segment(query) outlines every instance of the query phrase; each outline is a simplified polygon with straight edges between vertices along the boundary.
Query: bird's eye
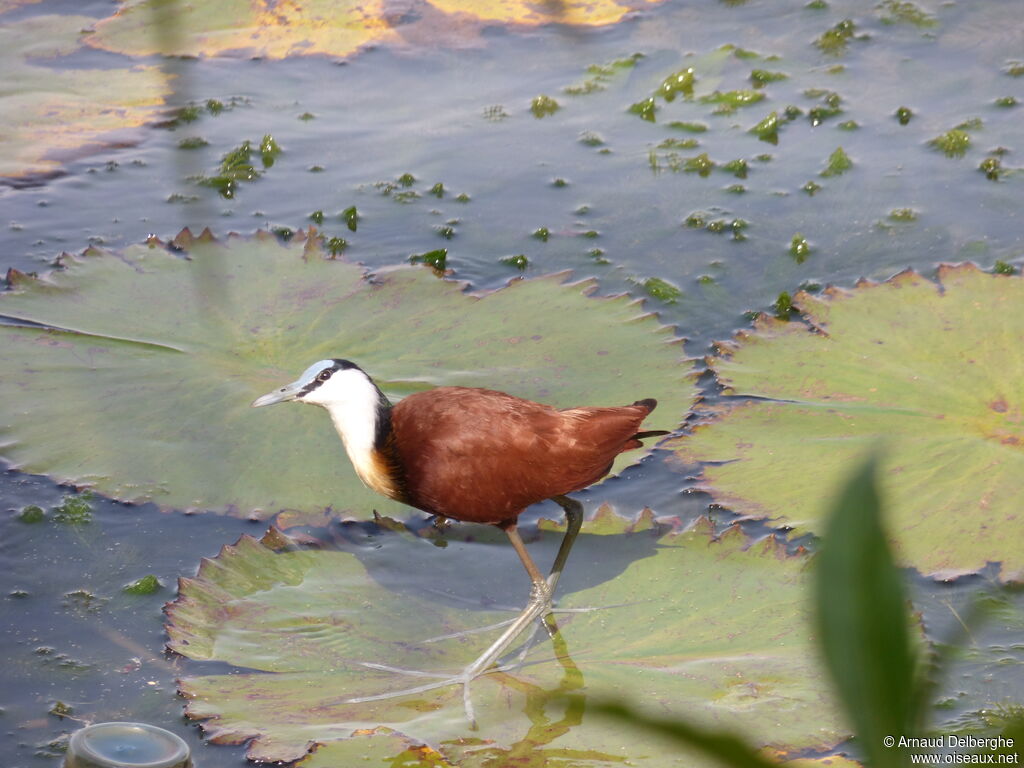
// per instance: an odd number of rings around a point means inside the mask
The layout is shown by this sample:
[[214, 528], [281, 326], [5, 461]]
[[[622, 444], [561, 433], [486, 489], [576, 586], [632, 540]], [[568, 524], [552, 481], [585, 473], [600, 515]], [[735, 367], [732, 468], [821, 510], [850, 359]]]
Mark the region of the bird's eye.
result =
[[317, 377], [318, 380], [322, 382], [327, 380], [331, 377], [332, 371], [328, 369], [321, 372]]

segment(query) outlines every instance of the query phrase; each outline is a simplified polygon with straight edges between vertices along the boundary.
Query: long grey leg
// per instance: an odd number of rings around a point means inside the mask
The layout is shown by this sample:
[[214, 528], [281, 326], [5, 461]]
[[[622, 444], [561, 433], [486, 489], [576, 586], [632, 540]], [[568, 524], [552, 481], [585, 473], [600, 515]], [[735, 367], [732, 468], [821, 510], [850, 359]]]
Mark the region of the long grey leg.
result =
[[556, 496], [551, 499], [563, 508], [567, 519], [567, 528], [547, 581], [548, 586], [552, 595], [563, 570], [571, 549], [580, 530], [583, 519], [583, 508], [581, 503], [566, 496]]
[[[579, 532], [583, 518], [583, 509], [581, 503], [564, 496], [552, 497], [565, 511], [567, 518], [567, 529], [549, 575], [545, 579], [526, 549], [514, 522], [501, 526], [508, 536], [532, 582], [531, 594], [527, 605], [498, 638], [475, 660], [465, 667], [460, 674], [414, 688], [371, 696], [347, 699], [351, 703], [379, 700], [430, 690], [452, 684], [461, 684], [463, 688], [463, 700], [466, 714], [472, 728], [477, 726], [470, 696], [470, 683], [477, 677], [487, 671], [522, 634], [534, 627], [535, 620], [542, 619], [552, 635], [557, 630], [551, 610], [552, 594], [563, 570], [570, 551]], [[364, 664], [368, 667], [425, 677], [435, 677], [435, 675], [384, 667], [380, 665]]]
[[[550, 598], [553, 599], [555, 590], [573, 545], [582, 525], [583, 517], [583, 507], [581, 503], [564, 495], [560, 495], [551, 498], [565, 511], [567, 523], [566, 531], [546, 582]], [[549, 637], [554, 638], [558, 629], [549, 602], [548, 611], [543, 616], [543, 625]], [[537, 634], [536, 629], [524, 644], [516, 663], [521, 663], [536, 642]]]

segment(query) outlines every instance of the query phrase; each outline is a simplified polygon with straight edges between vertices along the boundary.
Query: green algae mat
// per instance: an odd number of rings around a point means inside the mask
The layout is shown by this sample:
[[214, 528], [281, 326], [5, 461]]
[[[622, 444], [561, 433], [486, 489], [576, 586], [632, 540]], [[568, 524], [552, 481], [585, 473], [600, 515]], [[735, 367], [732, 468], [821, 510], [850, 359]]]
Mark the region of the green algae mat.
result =
[[[583, 714], [589, 697], [626, 697], [655, 714], [677, 713], [707, 726], [743, 730], [752, 743], [782, 753], [829, 749], [846, 738], [817, 660], [808, 615], [806, 554], [787, 555], [783, 545], [771, 537], [753, 543], [735, 527], [716, 539], [707, 520], [684, 532], [652, 523], [650, 512], [631, 524], [605, 508], [584, 526], [566, 575], [596, 582], [563, 597], [558, 607], [596, 610], [559, 614], [560, 634], [533, 647], [520, 669], [488, 674], [470, 686], [480, 730], [468, 729], [460, 686], [353, 704], [349, 699], [408, 689], [425, 680], [366, 666], [381, 665], [438, 674], [454, 673], [476, 656], [496, 633], [459, 634], [509, 617], [509, 612], [480, 609], [483, 597], [516, 602], [526, 597], [526, 578], [507, 578], [518, 569], [508, 550], [480, 558], [479, 546], [450, 541], [444, 549], [407, 534], [381, 531], [372, 550], [355, 554], [333, 548], [326, 539], [300, 546], [274, 528], [261, 542], [247, 536], [202, 565], [195, 579], [182, 579], [178, 598], [168, 609], [169, 648], [197, 662], [219, 661], [236, 669], [228, 674], [195, 673], [186, 662], [179, 690], [188, 700], [187, 711], [216, 743], [248, 743], [250, 759], [293, 761], [313, 753], [302, 765], [341, 765], [367, 754], [409, 760], [402, 765], [514, 765], [517, 753], [526, 765], [693, 765], [694, 757], [665, 742], [636, 739], [633, 728]], [[613, 565], [614, 577], [599, 577], [601, 563]], [[544, 537], [558, 538], [559, 529], [546, 523]]]
[[[558, 406], [627, 404], [648, 396], [662, 403], [649, 425], [671, 429], [683, 418], [696, 393], [685, 376], [680, 339], [628, 297], [590, 298], [593, 283], [568, 283], [565, 275], [513, 282], [501, 290], [475, 296], [423, 266], [398, 267], [369, 276], [362, 267], [325, 255], [318, 239], [301, 234], [287, 244], [268, 234], [219, 240], [182, 233], [169, 248], [154, 241], [115, 254], [90, 250], [40, 279], [14, 275], [14, 289], [0, 296], [0, 314], [17, 324], [0, 326], [8, 369], [0, 383], [2, 456], [24, 471], [38, 472], [130, 502], [154, 501], [163, 508], [206, 509], [258, 517], [282, 510], [350, 509], [366, 517], [372, 510], [399, 507], [362, 488], [325, 413], [309, 407], [256, 411], [249, 407], [254, 398], [287, 382], [315, 360], [343, 356], [359, 363], [393, 397], [446, 384], [489, 387]], [[619, 468], [643, 455], [634, 452], [620, 459]]]
[[751, 333], [742, 333], [708, 363], [729, 396], [686, 436], [672, 442], [679, 461], [703, 463], [701, 488], [738, 514], [768, 519], [799, 532], [820, 533], [821, 513], [846, 474], [868, 450], [881, 443], [880, 483], [891, 515], [888, 528], [899, 559], [927, 574], [949, 576], [977, 571], [988, 562], [1001, 562], [1007, 578], [1018, 578], [1024, 568], [1024, 518], [1020, 514], [1020, 479], [1024, 466], [1024, 361], [1018, 353], [1024, 337], [1024, 282], [1020, 277], [988, 274], [970, 265], [940, 268], [936, 283], [909, 271], [880, 284], [864, 282], [851, 291], [831, 290], [822, 295], [797, 294], [793, 301], [801, 316], [791, 322], [762, 316]]

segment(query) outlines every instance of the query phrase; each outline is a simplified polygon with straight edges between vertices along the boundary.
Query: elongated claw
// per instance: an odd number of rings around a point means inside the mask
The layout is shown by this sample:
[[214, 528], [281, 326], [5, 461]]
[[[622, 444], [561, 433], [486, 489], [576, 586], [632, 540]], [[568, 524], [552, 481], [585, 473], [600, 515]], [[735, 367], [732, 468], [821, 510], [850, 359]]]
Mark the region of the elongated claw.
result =
[[410, 688], [373, 695], [346, 699], [345, 703], [359, 703], [384, 700], [423, 693], [451, 685], [462, 685], [464, 709], [471, 728], [476, 729], [477, 723], [471, 697], [470, 685], [474, 679], [491, 671], [493, 667], [524, 632], [532, 629], [522, 649], [511, 664], [496, 667], [499, 672], [521, 667], [530, 649], [535, 645], [538, 627], [534, 624], [539, 620], [552, 638], [557, 634], [558, 629], [553, 616], [555, 612], [586, 612], [599, 609], [594, 608], [554, 609], [552, 597], [570, 550], [582, 523], [582, 506], [577, 502], [562, 495], [553, 499], [564, 508], [567, 516], [567, 531], [548, 577], [543, 577], [526, 550], [513, 521], [502, 525], [531, 579], [532, 584], [529, 602], [516, 618], [479, 629], [438, 636], [421, 642], [429, 643], [463, 637], [492, 629], [505, 628], [501, 635], [475, 660], [464, 668], [461, 673], [451, 676], [364, 662], [363, 666], [372, 669], [421, 678], [433, 678], [434, 681]]
[[516, 622], [515, 618], [477, 628], [469, 629], [438, 636], [419, 641], [424, 644], [434, 643], [454, 639], [458, 639], [502, 628]]

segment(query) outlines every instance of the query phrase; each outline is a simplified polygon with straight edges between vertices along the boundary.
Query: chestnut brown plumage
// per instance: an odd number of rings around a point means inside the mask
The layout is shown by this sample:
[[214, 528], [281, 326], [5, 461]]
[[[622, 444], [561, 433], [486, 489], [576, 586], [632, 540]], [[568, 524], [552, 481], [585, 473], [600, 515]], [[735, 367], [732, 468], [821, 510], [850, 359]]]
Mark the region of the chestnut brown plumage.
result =
[[[443, 518], [497, 525], [506, 532], [533, 583], [528, 605], [492, 645], [457, 676], [378, 698], [422, 691], [453, 683], [463, 683], [466, 713], [473, 722], [468, 682], [488, 669], [535, 620], [543, 617], [551, 628], [552, 595], [582, 521], [582, 506], [565, 495], [585, 488], [607, 475], [617, 454], [642, 446], [641, 438], [667, 434], [662, 431], [639, 431], [642, 420], [657, 406], [650, 398], [626, 406], [559, 409], [492, 390], [461, 387], [442, 387], [410, 395], [393, 406], [365, 372], [346, 359], [315, 362], [298, 380], [253, 402], [256, 407], [291, 400], [320, 405], [328, 410], [356, 471], [366, 485], [391, 498]], [[556, 501], [567, 512], [566, 532], [549, 575], [545, 578], [534, 563], [517, 532], [516, 519], [530, 505], [548, 499]]]
[[391, 429], [381, 447], [382, 458], [390, 464], [404, 493], [399, 500], [429, 513], [461, 521], [509, 525], [531, 504], [586, 488], [606, 475], [618, 453], [642, 446], [636, 437], [641, 422], [657, 405], [652, 399], [621, 407], [585, 407], [561, 410], [492, 390], [457, 387], [444, 387], [408, 396], [391, 409]]

